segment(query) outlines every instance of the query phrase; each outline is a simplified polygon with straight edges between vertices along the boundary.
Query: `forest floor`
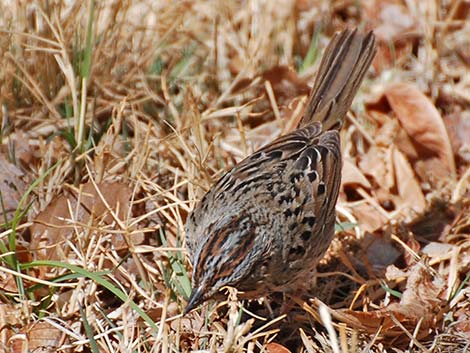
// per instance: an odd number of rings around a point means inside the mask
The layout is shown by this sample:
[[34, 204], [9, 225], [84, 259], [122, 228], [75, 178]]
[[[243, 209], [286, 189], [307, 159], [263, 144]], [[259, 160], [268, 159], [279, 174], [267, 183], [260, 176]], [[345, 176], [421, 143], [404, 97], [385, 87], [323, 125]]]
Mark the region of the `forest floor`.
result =
[[[470, 348], [470, 1], [369, 0], [195, 1], [14, 1], [0, 2], [0, 217], [0, 352], [168, 352], [191, 351], [224, 352], [463, 352]], [[336, 31], [355, 27], [376, 32], [378, 52], [341, 131], [344, 164], [335, 240], [307, 286], [307, 292], [286, 316], [274, 316], [266, 309], [279, 307], [286, 299], [280, 295], [253, 301], [238, 301], [236, 291], [227, 288], [226, 300], [210, 301], [183, 317], [182, 312], [191, 290], [191, 267], [184, 241], [184, 221], [196, 201], [230, 167], [260, 147], [292, 129], [302, 112], [325, 45]]]

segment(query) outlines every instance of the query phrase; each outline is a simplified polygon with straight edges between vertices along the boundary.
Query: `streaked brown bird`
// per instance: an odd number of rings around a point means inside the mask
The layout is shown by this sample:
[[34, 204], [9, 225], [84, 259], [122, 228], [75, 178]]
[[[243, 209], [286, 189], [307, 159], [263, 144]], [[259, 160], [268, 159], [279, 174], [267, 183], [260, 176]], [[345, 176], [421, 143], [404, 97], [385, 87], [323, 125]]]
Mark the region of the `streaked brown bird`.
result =
[[355, 30], [344, 30], [334, 36], [324, 53], [304, 114], [296, 130], [275, 140], [238, 163], [213, 185], [191, 212], [186, 223], [186, 241], [193, 264], [192, 293], [184, 312], [188, 312], [213, 296], [224, 286], [232, 286], [243, 292], [245, 297], [252, 298], [265, 296], [273, 292], [294, 290], [315, 267], [326, 251], [334, 237], [335, 209], [340, 185], [342, 164], [339, 132], [346, 114], [375, 54], [375, 39], [372, 31], [365, 35]]

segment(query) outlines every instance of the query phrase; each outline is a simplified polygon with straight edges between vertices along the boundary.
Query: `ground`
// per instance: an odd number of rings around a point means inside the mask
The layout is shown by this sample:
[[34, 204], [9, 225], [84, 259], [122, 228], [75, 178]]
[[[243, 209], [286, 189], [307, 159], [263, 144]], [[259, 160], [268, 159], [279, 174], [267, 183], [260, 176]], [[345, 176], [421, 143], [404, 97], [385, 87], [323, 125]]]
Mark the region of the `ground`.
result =
[[[470, 5], [469, 1], [327, 0], [237, 1], [192, 1], [28, 2], [13, 0], [0, 3], [0, 102], [2, 107], [0, 139], [0, 352], [40, 351], [55, 352], [170, 352], [189, 351], [254, 352], [460, 352], [470, 345], [469, 276], [470, 240]], [[231, 166], [274, 138], [295, 128], [316, 72], [323, 49], [336, 31], [354, 27], [375, 33], [379, 50], [342, 129], [343, 179], [337, 210], [337, 236], [315, 274], [306, 283], [306, 294], [295, 299], [287, 316], [273, 315], [288, 298], [277, 294], [258, 301], [239, 301], [235, 289], [227, 289], [221, 300], [211, 301], [182, 318], [181, 314], [190, 292], [191, 267], [184, 241], [184, 221], [196, 201]]]

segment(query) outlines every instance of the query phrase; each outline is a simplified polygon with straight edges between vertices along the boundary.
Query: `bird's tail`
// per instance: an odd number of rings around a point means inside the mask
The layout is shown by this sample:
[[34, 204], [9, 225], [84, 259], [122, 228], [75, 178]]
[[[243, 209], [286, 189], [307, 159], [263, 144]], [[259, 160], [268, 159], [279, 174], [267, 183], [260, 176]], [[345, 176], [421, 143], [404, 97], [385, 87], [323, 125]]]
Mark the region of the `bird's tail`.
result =
[[311, 91], [305, 113], [298, 125], [301, 128], [317, 121], [323, 123], [323, 131], [341, 128], [344, 118], [376, 52], [375, 37], [372, 31], [365, 35], [360, 33], [356, 30], [345, 30], [336, 34], [324, 52], [319, 68], [314, 85]]

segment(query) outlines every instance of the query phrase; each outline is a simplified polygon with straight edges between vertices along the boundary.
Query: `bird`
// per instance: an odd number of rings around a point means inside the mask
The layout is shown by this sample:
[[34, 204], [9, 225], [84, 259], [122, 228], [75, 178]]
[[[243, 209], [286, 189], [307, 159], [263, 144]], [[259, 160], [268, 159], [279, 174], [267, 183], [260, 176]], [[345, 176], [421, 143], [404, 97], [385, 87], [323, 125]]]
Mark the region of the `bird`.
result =
[[305, 282], [305, 277], [315, 271], [318, 262], [324, 255], [334, 237], [335, 209], [340, 187], [342, 162], [339, 130], [376, 52], [374, 32], [362, 33], [355, 29], [347, 29], [335, 34], [325, 50], [302, 117], [294, 131], [276, 139], [247, 157], [227, 171], [207, 192], [188, 215], [185, 227], [186, 244], [193, 268], [192, 275], [192, 290], [183, 314], [186, 314], [208, 300], [218, 296], [221, 289], [227, 286], [236, 288], [244, 298], [256, 298], [265, 297], [274, 292], [288, 292]]

